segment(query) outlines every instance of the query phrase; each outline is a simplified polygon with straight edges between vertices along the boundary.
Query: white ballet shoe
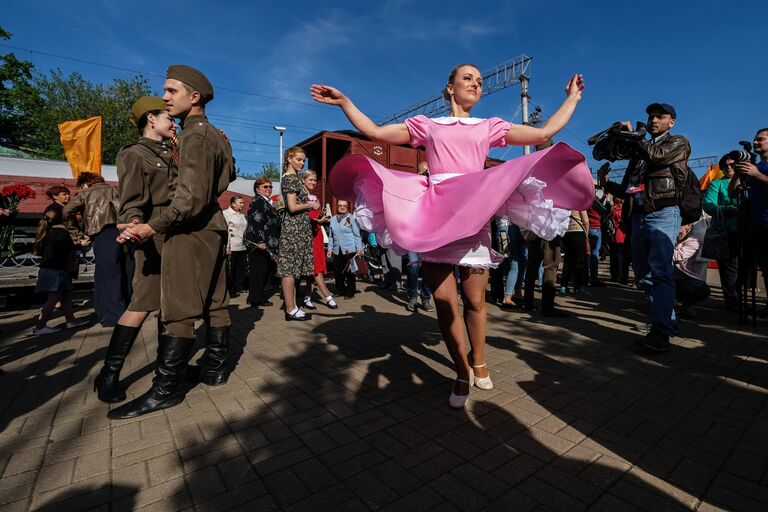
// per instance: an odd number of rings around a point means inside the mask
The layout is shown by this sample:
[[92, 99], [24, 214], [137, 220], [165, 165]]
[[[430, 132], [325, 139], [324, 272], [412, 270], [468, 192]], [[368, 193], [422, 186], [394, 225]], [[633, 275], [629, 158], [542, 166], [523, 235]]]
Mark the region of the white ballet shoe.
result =
[[[493, 383], [490, 376], [484, 377], [479, 377], [475, 376], [474, 381], [474, 385], [479, 388], [484, 390], [488, 390], [493, 389]], [[479, 365], [472, 365], [472, 368], [482, 368], [487, 366], [484, 362], [483, 364]]]
[[[456, 409], [461, 409], [465, 408], [469, 398], [469, 394], [465, 395], [456, 395], [452, 389], [451, 394], [449, 398], [449, 407]], [[456, 379], [456, 382], [460, 382], [465, 383], [469, 385], [469, 381], [462, 379]]]

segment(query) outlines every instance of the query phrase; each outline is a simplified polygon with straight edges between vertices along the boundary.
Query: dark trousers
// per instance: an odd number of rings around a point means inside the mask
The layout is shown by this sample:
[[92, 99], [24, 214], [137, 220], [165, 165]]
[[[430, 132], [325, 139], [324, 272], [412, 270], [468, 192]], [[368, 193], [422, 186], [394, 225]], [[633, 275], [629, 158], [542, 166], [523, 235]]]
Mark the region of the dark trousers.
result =
[[241, 291], [245, 288], [247, 252], [245, 251], [232, 251], [228, 256], [228, 288], [231, 294], [237, 293]]
[[611, 242], [609, 246], [610, 248], [610, 272], [612, 281], [624, 284], [628, 283], [629, 267], [629, 261], [627, 257], [627, 248], [626, 244], [622, 244]]
[[744, 268], [739, 270], [739, 283], [743, 283], [746, 278], [749, 288], [756, 287], [757, 269], [762, 270], [764, 288], [768, 290], [768, 224], [757, 224], [749, 227], [747, 236], [743, 238]]
[[738, 240], [736, 232], [728, 232], [729, 257], [717, 260], [719, 274], [724, 297], [726, 304], [736, 306], [741, 295], [739, 286], [738, 271]]
[[675, 278], [676, 300], [685, 306], [690, 306], [707, 298], [710, 294], [710, 290], [706, 282], [696, 279], [676, 270], [674, 278]]
[[248, 252], [249, 282], [249, 294], [247, 300], [248, 304], [258, 304], [268, 299], [268, 289], [272, 288], [270, 285], [275, 274], [276, 268], [276, 264], [267, 251], [255, 248]]
[[585, 264], [586, 258], [586, 234], [582, 231], [570, 231], [565, 233], [562, 241], [565, 254], [563, 262], [563, 269], [561, 279], [561, 287], [568, 287], [569, 283], [573, 280], [574, 288], [579, 289], [585, 285], [586, 279], [586, 268]]
[[355, 275], [349, 272], [343, 272], [349, 261], [355, 256], [355, 252], [348, 254], [337, 254], [333, 256], [334, 274], [336, 291], [338, 295], [352, 296], [356, 291], [356, 284]]
[[491, 295], [496, 302], [501, 302], [504, 297], [504, 276], [508, 273], [510, 264], [509, 259], [511, 258], [507, 257], [503, 261], [498, 268], [494, 268], [490, 269], [490, 274], [489, 279]]
[[96, 235], [92, 237], [95, 260], [94, 277], [94, 307], [98, 321], [104, 326], [114, 326], [130, 302], [131, 292], [131, 285], [134, 269], [133, 255], [126, 248], [115, 241], [120, 231], [112, 224], [106, 227]]
[[[538, 276], [539, 267], [543, 262], [544, 271], [541, 286], [543, 290], [547, 290], [546, 304], [542, 305], [547, 308], [554, 307], [554, 291], [559, 263], [561, 258], [561, 238], [557, 237], [551, 241], [547, 241], [539, 238], [528, 242], [528, 258], [525, 277], [524, 302], [527, 306], [533, 306], [535, 282]], [[552, 292], [550, 301], [550, 291]]]

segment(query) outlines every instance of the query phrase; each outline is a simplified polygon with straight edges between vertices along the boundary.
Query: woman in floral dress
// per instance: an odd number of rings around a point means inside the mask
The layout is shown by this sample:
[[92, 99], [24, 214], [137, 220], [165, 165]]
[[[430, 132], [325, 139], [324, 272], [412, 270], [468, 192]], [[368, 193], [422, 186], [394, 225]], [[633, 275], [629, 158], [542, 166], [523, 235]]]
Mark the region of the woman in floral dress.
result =
[[311, 222], [308, 211], [320, 209], [320, 202], [308, 200], [308, 194], [298, 174], [302, 170], [306, 156], [300, 147], [290, 147], [285, 153], [283, 176], [281, 182], [281, 191], [285, 207], [285, 216], [281, 226], [277, 270], [277, 275], [281, 278], [285, 307], [285, 320], [290, 321], [303, 321], [311, 318], [311, 314], [305, 314], [296, 304], [296, 281], [303, 276], [312, 276], [314, 272]]

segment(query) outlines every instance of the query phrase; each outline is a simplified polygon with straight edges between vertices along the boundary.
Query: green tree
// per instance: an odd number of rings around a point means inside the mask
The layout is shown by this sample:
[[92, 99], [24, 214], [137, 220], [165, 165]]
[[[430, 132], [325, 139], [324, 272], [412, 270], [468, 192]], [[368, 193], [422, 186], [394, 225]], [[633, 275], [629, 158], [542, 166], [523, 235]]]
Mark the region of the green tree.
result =
[[280, 173], [276, 164], [271, 162], [267, 163], [263, 163], [261, 172], [258, 177], [265, 177], [273, 181], [280, 181]]
[[[42, 106], [41, 99], [32, 82], [34, 66], [31, 62], [17, 59], [13, 52], [0, 56], [0, 143], [16, 148], [28, 149], [26, 137], [34, 129], [31, 119], [27, 116], [27, 112], [39, 110]], [[0, 26], [0, 40], [7, 40], [11, 39], [11, 35]]]
[[[130, 107], [138, 97], [151, 94], [147, 79], [138, 75], [127, 80], [117, 78], [107, 85], [89, 82], [77, 72], [65, 77], [60, 70], [53, 70], [46, 74], [35, 72], [32, 62], [17, 59], [13, 52], [0, 56], [0, 143], [30, 151], [43, 158], [64, 159], [64, 151], [59, 139], [58, 124], [65, 121], [84, 119], [98, 115], [102, 116], [102, 161], [106, 164], [113, 164], [121, 147], [136, 141], [138, 133], [129, 120]], [[11, 39], [11, 34], [0, 27], [0, 40]]]
[[60, 70], [52, 70], [49, 75], [35, 75], [33, 79], [34, 85], [39, 94], [43, 107], [27, 113], [36, 128], [29, 134], [28, 146], [35, 148], [42, 157], [54, 159], [64, 159], [64, 152], [59, 139], [58, 124], [65, 121], [83, 119], [99, 115], [102, 116], [102, 159], [105, 164], [114, 164], [117, 153], [124, 145], [135, 142], [138, 136], [136, 129], [129, 121], [129, 113], [133, 102], [141, 96], [151, 94], [147, 79], [141, 76], [135, 76], [128, 80], [116, 79], [109, 85], [95, 84], [86, 80], [77, 72], [65, 77]]

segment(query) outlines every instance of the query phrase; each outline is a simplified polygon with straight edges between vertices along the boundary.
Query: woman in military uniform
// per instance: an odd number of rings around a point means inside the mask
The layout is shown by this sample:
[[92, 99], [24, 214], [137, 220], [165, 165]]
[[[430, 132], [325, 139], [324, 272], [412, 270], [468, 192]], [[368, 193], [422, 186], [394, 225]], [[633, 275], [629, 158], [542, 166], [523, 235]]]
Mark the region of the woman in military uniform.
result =
[[[120, 202], [118, 221], [121, 225], [145, 223], [161, 214], [171, 204], [173, 179], [176, 171], [172, 162], [172, 148], [163, 141], [171, 139], [176, 133], [176, 124], [165, 109], [165, 103], [160, 97], [142, 97], [133, 104], [130, 121], [137, 127], [140, 137], [136, 144], [123, 147], [117, 156], [117, 168]], [[150, 312], [160, 308], [160, 272], [163, 235], [158, 235], [135, 247], [135, 271], [133, 279], [133, 293], [129, 306], [119, 319], [112, 334], [102, 370], [95, 380], [94, 387], [100, 400], [110, 403], [120, 402], [126, 398], [125, 391], [119, 387], [119, 373], [144, 321]], [[122, 242], [127, 241], [125, 233], [118, 238]]]

